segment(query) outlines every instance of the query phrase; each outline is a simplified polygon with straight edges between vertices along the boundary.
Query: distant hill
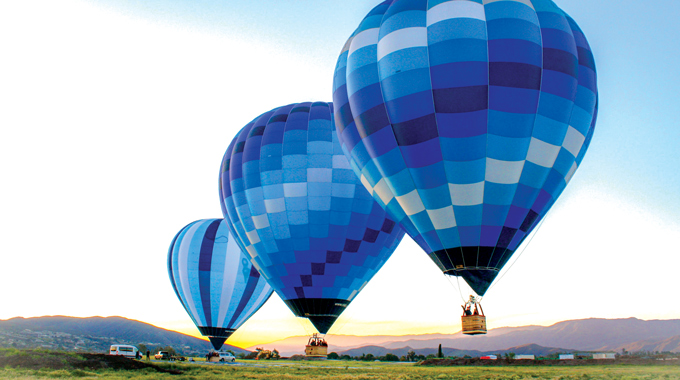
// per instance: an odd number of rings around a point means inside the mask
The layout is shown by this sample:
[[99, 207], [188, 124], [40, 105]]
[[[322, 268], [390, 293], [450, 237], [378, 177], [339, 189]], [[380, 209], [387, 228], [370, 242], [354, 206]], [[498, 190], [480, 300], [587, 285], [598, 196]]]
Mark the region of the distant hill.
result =
[[[666, 351], [679, 350], [679, 342], [668, 338], [680, 335], [680, 320], [641, 320], [636, 318], [618, 319], [605, 319], [593, 318], [559, 322], [550, 326], [537, 326], [505, 327], [489, 330], [487, 335], [468, 336], [461, 333], [395, 336], [356, 336], [332, 335], [328, 337], [329, 352], [345, 352], [367, 346], [384, 348], [393, 353], [405, 347], [411, 348], [420, 354], [425, 349], [436, 349], [440, 343], [445, 348], [467, 351], [492, 352], [503, 352], [512, 348], [534, 345], [545, 348], [558, 348], [565, 351], [613, 351], [620, 352], [622, 348], [632, 352], [639, 351]], [[264, 345], [267, 349], [276, 348], [285, 356], [303, 352], [307, 337], [292, 337]], [[667, 348], [665, 349], [648, 349], [652, 347]]]
[[[203, 355], [212, 348], [209, 342], [195, 337], [164, 329], [142, 322], [119, 317], [98, 317], [80, 318], [61, 316], [49, 316], [45, 317], [25, 318], [18, 317], [7, 320], [0, 320], [0, 347], [37, 348], [46, 348], [70, 351], [107, 352], [110, 344], [145, 344], [149, 350], [161, 346], [171, 346], [177, 351], [186, 355], [193, 354]], [[224, 349], [232, 349], [235, 353], [248, 352], [237, 347], [225, 345]]]
[[[391, 349], [380, 346], [371, 345], [338, 352], [339, 355], [348, 355], [352, 357], [357, 357], [363, 354], [371, 354], [376, 357], [384, 356], [389, 353], [399, 356], [399, 357], [404, 356], [410, 351], [414, 351], [419, 355], [437, 354], [438, 348], [434, 348], [414, 349], [410, 347], [404, 347], [395, 349]], [[461, 350], [449, 348], [443, 348], [442, 350], [445, 356], [460, 356], [469, 355], [473, 357], [478, 357], [482, 355], [482, 352], [474, 350]]]
[[593, 319], [576, 320], [560, 322], [548, 327], [541, 328], [522, 334], [514, 331], [504, 335], [504, 341], [523, 344], [533, 343], [556, 347], [569, 347], [584, 350], [595, 350], [599, 351], [615, 349], [623, 345], [642, 340], [664, 340], [671, 336], [680, 335], [680, 320], [652, 320], [646, 321], [635, 318], [619, 319]]
[[617, 347], [616, 351], [620, 351], [624, 349], [630, 352], [644, 351], [649, 352], [654, 352], [658, 351], [661, 352], [668, 351], [666, 352], [680, 353], [680, 334], [675, 336], [661, 340], [646, 340], [630, 343]]
[[[517, 354], [529, 354], [539, 356], [547, 356], [551, 354], [570, 351], [565, 349], [544, 347], [533, 344], [521, 346], [508, 348], [501, 350], [484, 351], [459, 349], [447, 347], [442, 347], [443, 354], [450, 357], [454, 356], [461, 357], [465, 356], [478, 357], [492, 354], [501, 355], [511, 352]], [[431, 354], [436, 355], [439, 347], [415, 349], [411, 347], [404, 347], [395, 349], [378, 346], [364, 346], [362, 347], [339, 352], [340, 355], [359, 356], [370, 353], [376, 357], [385, 356], [388, 352], [400, 357], [406, 355], [409, 351], [413, 351], [417, 354], [426, 356]]]
[[[460, 333], [444, 338], [436, 339], [436, 343], [443, 346], [486, 351], [502, 349], [529, 344], [535, 344], [546, 347], [561, 347], [567, 349], [589, 351], [609, 351], [619, 349], [625, 345], [644, 340], [655, 341], [664, 340], [671, 336], [680, 335], [680, 320], [653, 320], [647, 321], [634, 318], [622, 319], [592, 319], [563, 321], [547, 327], [539, 326], [530, 326], [511, 328], [504, 328], [502, 332], [491, 331], [485, 336], [466, 336]], [[435, 341], [424, 336], [425, 339], [416, 339], [400, 342], [387, 343], [386, 347], [394, 347], [407, 345], [416, 348], [425, 348], [432, 347]]]

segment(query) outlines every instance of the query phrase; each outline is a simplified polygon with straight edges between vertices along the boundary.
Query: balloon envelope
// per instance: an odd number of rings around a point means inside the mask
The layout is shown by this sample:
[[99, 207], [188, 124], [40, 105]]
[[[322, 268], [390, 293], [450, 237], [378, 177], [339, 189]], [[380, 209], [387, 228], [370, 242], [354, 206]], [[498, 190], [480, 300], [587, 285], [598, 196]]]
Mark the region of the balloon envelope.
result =
[[232, 236], [224, 219], [206, 219], [193, 222], [182, 229], [174, 238], [168, 253], [168, 271], [173, 288], [182, 304], [201, 333], [209, 338], [216, 350], [220, 348], [226, 339], [263, 305], [269, 298], [273, 290], [252, 265], [249, 258], [244, 255]]
[[508, 259], [551, 207], [579, 166], [592, 137], [597, 111], [597, 91], [594, 59], [584, 35], [574, 21], [549, 0], [482, 1], [478, 0], [388, 0], [373, 9], [348, 40], [338, 60], [334, 80], [335, 120], [342, 148], [369, 192], [426, 252], [444, 273], [463, 277], [478, 294], [483, 295]]
[[244, 127], [232, 142], [225, 154], [220, 175], [220, 190], [223, 210], [244, 250], [248, 252], [256, 266], [296, 316], [308, 318], [320, 332], [326, 333], [336, 319], [391, 255], [404, 233], [359, 183], [342, 152], [332, 125], [332, 104], [318, 102], [293, 104], [266, 112]]

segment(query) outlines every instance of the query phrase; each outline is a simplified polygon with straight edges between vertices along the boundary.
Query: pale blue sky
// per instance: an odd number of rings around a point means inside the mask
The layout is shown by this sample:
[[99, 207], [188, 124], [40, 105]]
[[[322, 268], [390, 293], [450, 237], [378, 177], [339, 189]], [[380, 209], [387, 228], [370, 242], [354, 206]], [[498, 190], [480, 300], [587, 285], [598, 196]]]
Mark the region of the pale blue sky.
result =
[[[363, 17], [379, 1], [335, 0], [205, 1], [29, 0], [0, 3], [0, 106], [1, 230], [0, 289], [13, 289], [0, 293], [0, 318], [57, 314], [82, 316], [121, 315], [196, 334], [169, 283], [165, 261], [170, 240], [179, 229], [195, 219], [221, 217], [216, 184], [220, 160], [234, 134], [258, 114], [281, 105], [310, 100], [330, 101], [336, 54]], [[678, 291], [680, 223], [680, 125], [678, 121], [680, 4], [673, 2], [559, 0], [558, 4], [579, 23], [591, 43], [599, 73], [600, 111], [595, 136], [581, 167], [519, 260], [484, 298], [490, 327], [553, 323], [562, 319], [596, 317], [680, 318], [680, 311], [672, 301]], [[428, 332], [452, 333], [458, 330], [459, 294], [411, 240], [406, 238], [389, 261], [350, 306], [333, 333], [350, 334]], [[242, 342], [306, 333], [278, 297], [273, 296], [266, 306], [232, 337]], [[143, 287], [145, 292], [127, 292], [128, 287]]]
[[[598, 69], [601, 108], [594, 147], [588, 157], [589, 164], [581, 172], [589, 171], [628, 196], [677, 217], [680, 213], [680, 175], [673, 175], [673, 168], [680, 168], [680, 126], [677, 116], [679, 109], [677, 98], [680, 87], [680, 43], [677, 38], [680, 34], [680, 3], [669, 0], [647, 2], [627, 0], [619, 1], [594, 1], [564, 0], [557, 4], [572, 16], [585, 32], [593, 48]], [[183, 0], [161, 1], [95, 0], [96, 3], [127, 15], [172, 24], [180, 28], [194, 28], [225, 35], [239, 35], [280, 45], [293, 52], [312, 56], [324, 67], [333, 67], [339, 50], [362, 18], [378, 1], [347, 0], [343, 1], [324, 0], [196, 1]]]

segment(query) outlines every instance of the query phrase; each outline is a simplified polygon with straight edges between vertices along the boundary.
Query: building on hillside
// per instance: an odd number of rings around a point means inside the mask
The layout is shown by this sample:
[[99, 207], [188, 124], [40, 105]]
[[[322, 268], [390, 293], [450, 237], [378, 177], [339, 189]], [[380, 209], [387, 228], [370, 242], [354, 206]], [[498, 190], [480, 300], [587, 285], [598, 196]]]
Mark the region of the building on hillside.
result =
[[574, 360], [574, 355], [572, 354], [560, 354], [559, 356], [559, 360]]
[[485, 356], [481, 356], [480, 359], [493, 360], [497, 360], [497, 356], [495, 355], [487, 355]]
[[516, 355], [515, 354], [515, 359], [518, 360], [535, 360], [535, 355], [529, 355], [525, 354], [519, 355], [520, 354]]
[[593, 359], [616, 359], [616, 354], [614, 353], [597, 353], [593, 354]]

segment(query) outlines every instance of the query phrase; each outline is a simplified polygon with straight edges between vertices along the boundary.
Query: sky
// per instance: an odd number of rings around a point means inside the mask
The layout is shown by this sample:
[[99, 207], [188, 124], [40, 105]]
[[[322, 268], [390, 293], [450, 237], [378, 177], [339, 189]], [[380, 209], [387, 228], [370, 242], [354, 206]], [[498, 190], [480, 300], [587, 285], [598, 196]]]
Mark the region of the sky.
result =
[[[120, 316], [195, 335], [199, 334], [172, 290], [166, 268], [167, 251], [175, 232], [193, 220], [221, 217], [217, 183], [220, 161], [234, 134], [256, 116], [275, 107], [301, 101], [331, 101], [334, 64], [346, 39], [377, 1], [333, 0], [176, 0], [154, 1], [110, 0], [29, 0], [0, 3], [0, 232], [0, 319], [49, 315]], [[588, 37], [597, 63], [600, 107], [596, 131], [589, 150], [576, 175], [529, 242], [517, 253], [483, 300], [489, 328], [535, 324], [546, 326], [565, 319], [596, 318], [680, 319], [678, 269], [680, 265], [680, 182], [679, 65], [680, 3], [669, 0], [646, 2], [627, 0], [559, 0], [557, 4], [577, 21]], [[347, 309], [329, 333], [350, 335], [454, 333], [460, 330], [460, 305], [470, 289], [442, 275], [421, 249], [407, 236], [386, 264]], [[295, 318], [276, 294], [232, 336], [227, 343], [245, 347], [314, 331], [305, 319]]]

